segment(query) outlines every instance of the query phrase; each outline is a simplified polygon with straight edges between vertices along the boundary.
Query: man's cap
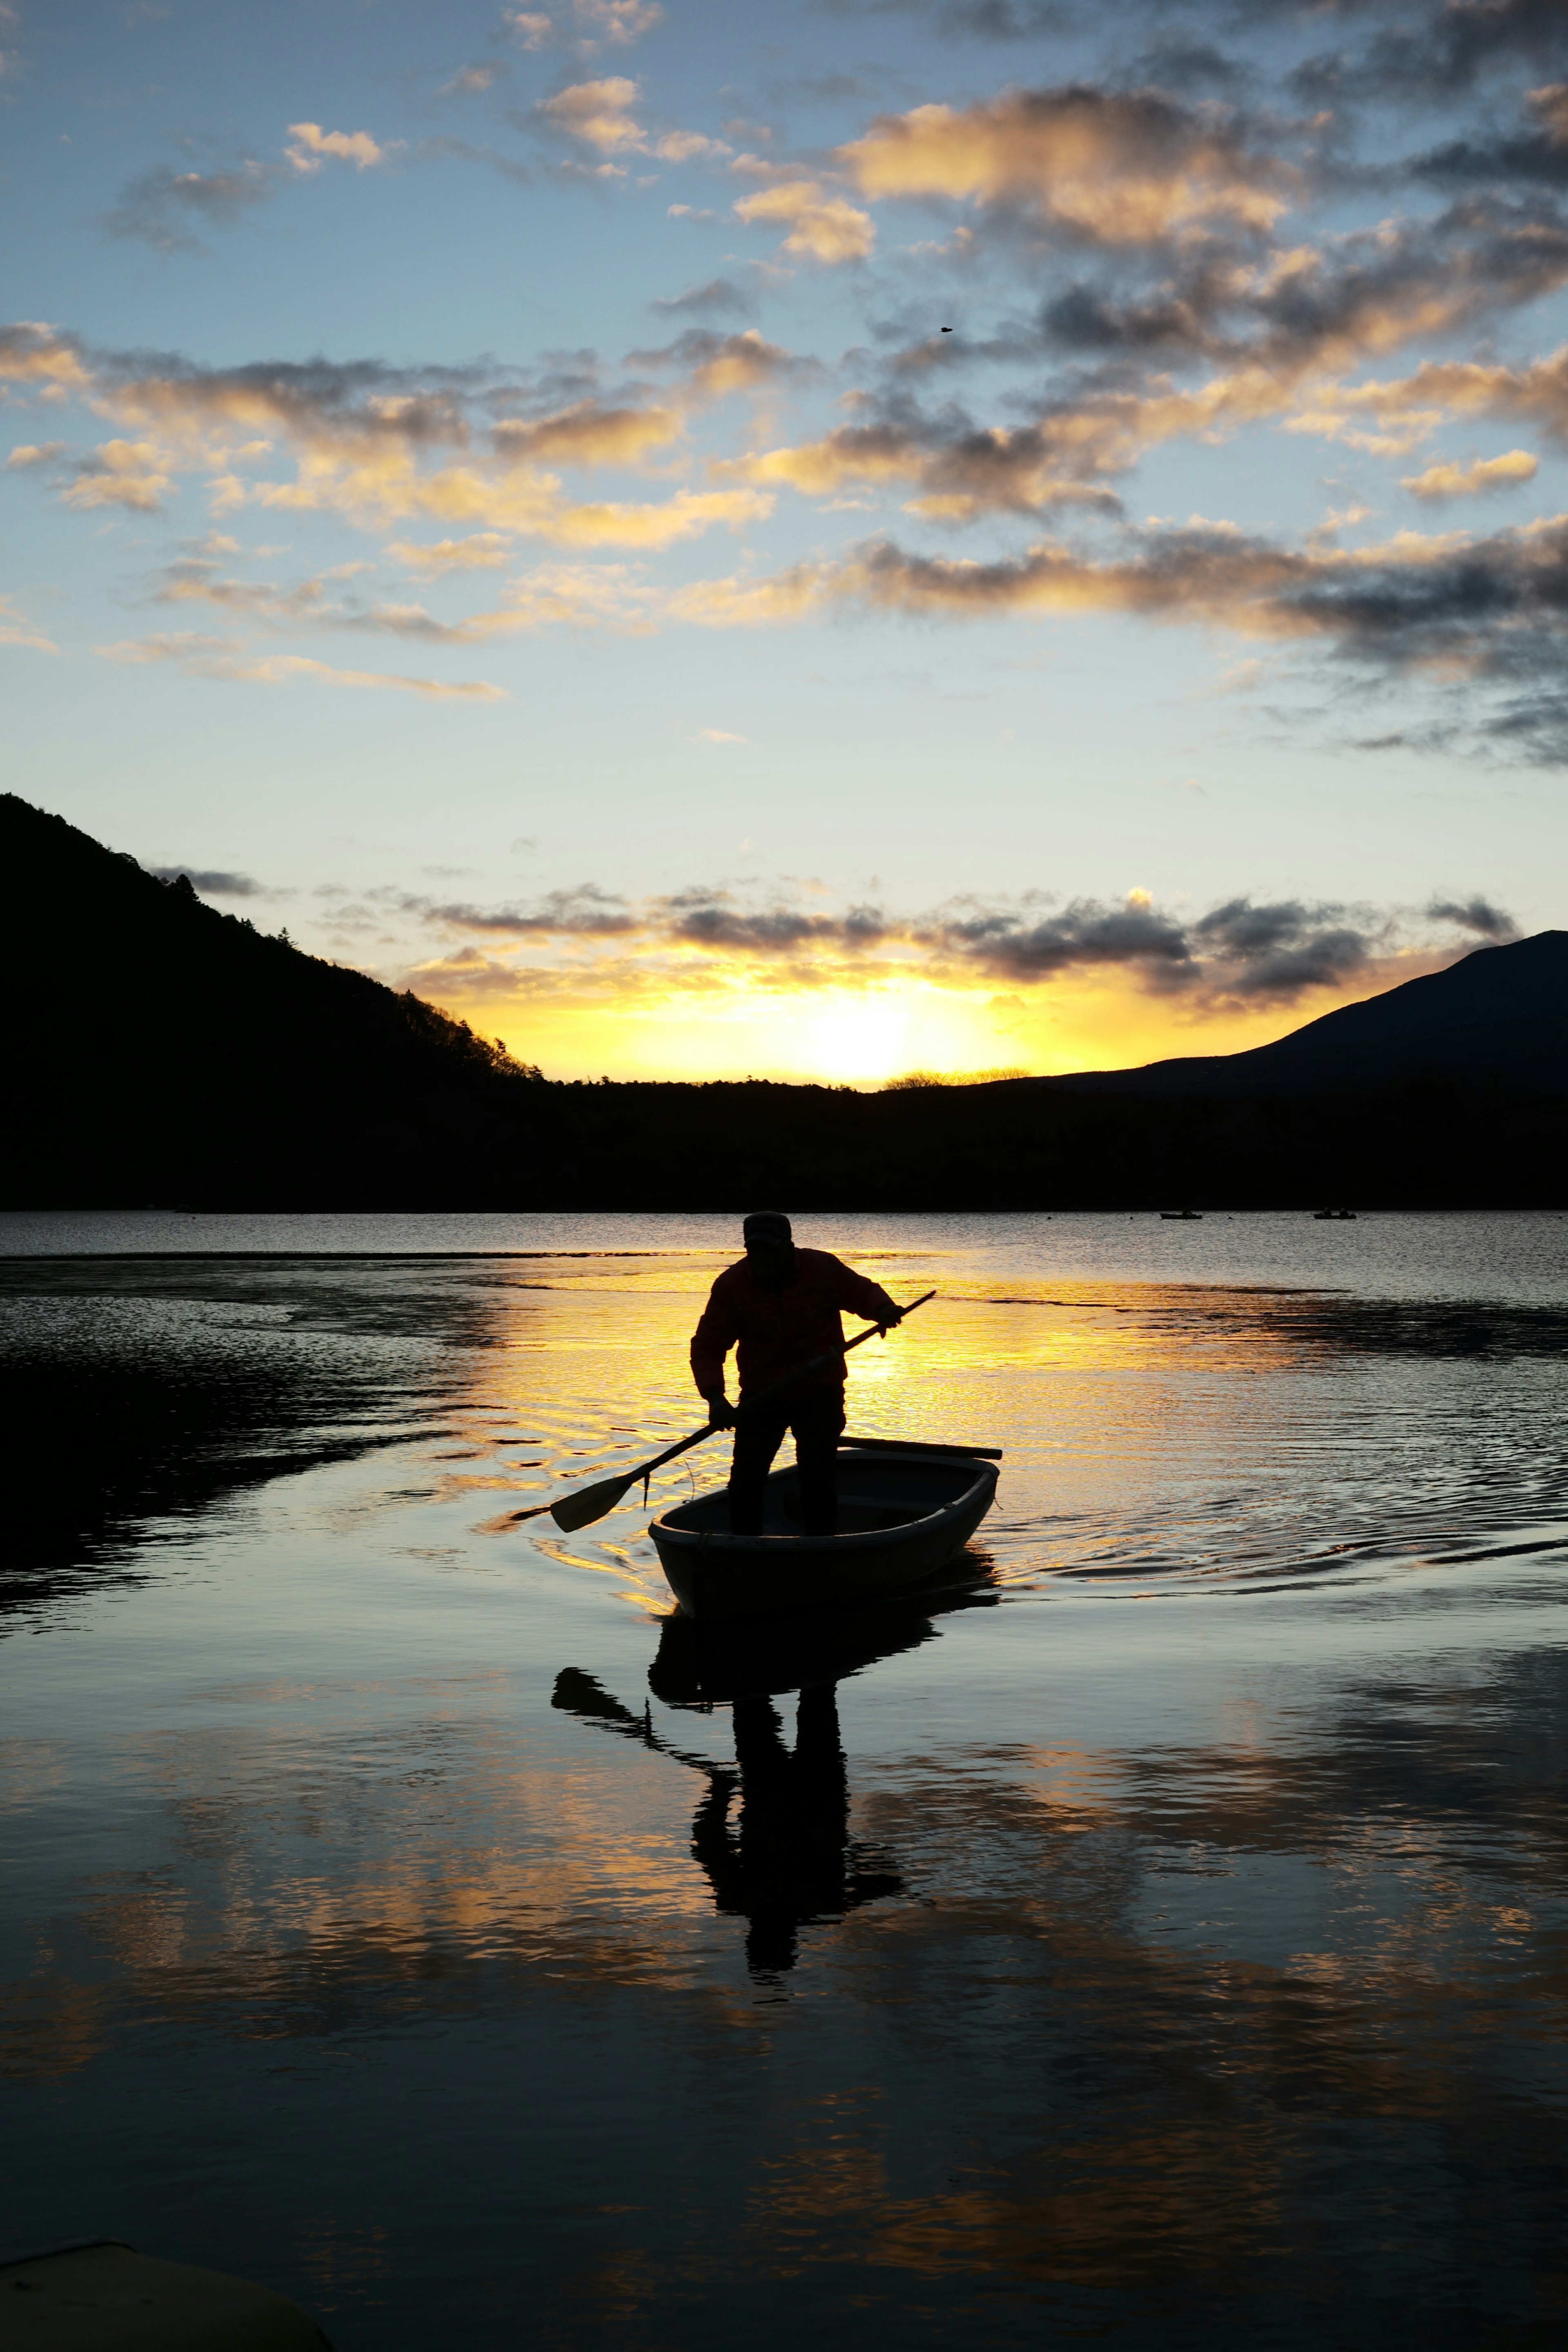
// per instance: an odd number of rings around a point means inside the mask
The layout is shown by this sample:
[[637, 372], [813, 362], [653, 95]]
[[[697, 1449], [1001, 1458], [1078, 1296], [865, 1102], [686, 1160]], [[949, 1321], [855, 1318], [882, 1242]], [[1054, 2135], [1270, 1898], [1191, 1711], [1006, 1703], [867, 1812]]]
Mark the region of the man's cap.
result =
[[778, 1212], [758, 1212], [746, 1215], [743, 1222], [743, 1239], [746, 1246], [788, 1244], [793, 1238], [791, 1223], [787, 1215]]

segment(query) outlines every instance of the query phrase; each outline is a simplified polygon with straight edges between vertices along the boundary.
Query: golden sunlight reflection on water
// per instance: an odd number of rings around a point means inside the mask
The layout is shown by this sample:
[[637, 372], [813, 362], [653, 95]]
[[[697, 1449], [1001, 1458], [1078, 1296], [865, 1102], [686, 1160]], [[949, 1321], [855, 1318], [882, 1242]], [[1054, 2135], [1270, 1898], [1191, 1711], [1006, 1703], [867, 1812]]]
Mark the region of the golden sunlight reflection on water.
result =
[[[778, 2345], [839, 2332], [902, 2347], [1095, 2339], [1129, 2347], [1546, 2344], [1568, 2296], [1564, 1701], [1562, 1228], [1531, 1219], [1300, 1234], [1278, 1220], [1168, 1234], [1016, 1221], [857, 1220], [843, 1241], [898, 1296], [941, 1292], [903, 1331], [854, 1358], [853, 1428], [1004, 1446], [1003, 1484], [967, 1588], [940, 1605], [717, 1643], [674, 1621], [637, 1504], [573, 1538], [510, 1513], [648, 1454], [698, 1425], [684, 1347], [724, 1234], [694, 1221], [512, 1221], [514, 1257], [237, 1256], [20, 1256], [0, 1272], [12, 1406], [70, 1432], [66, 1499], [26, 1521], [32, 1558], [2, 1588], [0, 1791], [11, 1898], [0, 1927], [0, 2165], [19, 2241], [117, 2231], [153, 2250], [267, 2279], [309, 2305], [341, 2347], [511, 2345], [519, 2321], [542, 2347]], [[723, 1475], [713, 1446], [655, 1481], [654, 1504]]]

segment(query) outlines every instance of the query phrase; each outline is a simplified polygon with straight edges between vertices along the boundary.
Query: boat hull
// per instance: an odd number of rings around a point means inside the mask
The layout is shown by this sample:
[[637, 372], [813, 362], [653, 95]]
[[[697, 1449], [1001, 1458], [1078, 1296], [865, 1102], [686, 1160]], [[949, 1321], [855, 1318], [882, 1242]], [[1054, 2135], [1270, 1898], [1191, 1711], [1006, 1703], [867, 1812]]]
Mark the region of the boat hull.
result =
[[790, 1531], [798, 1525], [798, 1488], [794, 1466], [773, 1474], [767, 1483], [763, 1533], [740, 1538], [729, 1533], [727, 1492], [719, 1489], [662, 1516], [649, 1528], [668, 1583], [685, 1614], [699, 1621], [727, 1622], [814, 1611], [863, 1607], [920, 1587], [949, 1567], [978, 1527], [994, 1500], [997, 1477], [994, 1463], [942, 1454], [845, 1453], [839, 1460], [839, 1534], [819, 1538]]

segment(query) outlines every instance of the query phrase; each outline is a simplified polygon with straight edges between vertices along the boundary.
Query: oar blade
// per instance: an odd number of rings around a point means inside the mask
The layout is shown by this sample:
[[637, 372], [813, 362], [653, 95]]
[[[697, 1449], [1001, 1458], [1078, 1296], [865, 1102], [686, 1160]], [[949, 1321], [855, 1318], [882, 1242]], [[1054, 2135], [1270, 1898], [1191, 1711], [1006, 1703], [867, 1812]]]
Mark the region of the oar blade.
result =
[[597, 1521], [615, 1508], [637, 1480], [637, 1473], [632, 1475], [605, 1480], [563, 1498], [550, 1507], [550, 1513], [562, 1531], [575, 1532]]

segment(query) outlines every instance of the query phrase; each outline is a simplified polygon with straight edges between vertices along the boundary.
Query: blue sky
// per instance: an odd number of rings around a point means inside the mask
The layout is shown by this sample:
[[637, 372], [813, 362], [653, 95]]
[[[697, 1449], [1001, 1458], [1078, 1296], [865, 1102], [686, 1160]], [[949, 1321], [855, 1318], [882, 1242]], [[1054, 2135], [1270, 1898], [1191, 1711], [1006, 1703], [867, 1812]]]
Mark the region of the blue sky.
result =
[[1249, 1044], [1489, 940], [1562, 923], [1568, 394], [1568, 12], [1543, 0], [1345, 0], [1345, 5], [741, 5], [584, 0], [547, 6], [25, 1], [0, 14], [7, 274], [0, 350], [9, 786], [155, 866], [187, 866], [216, 902], [447, 1005], [554, 1074], [817, 1075], [870, 1083], [901, 1068], [1068, 1067]]

